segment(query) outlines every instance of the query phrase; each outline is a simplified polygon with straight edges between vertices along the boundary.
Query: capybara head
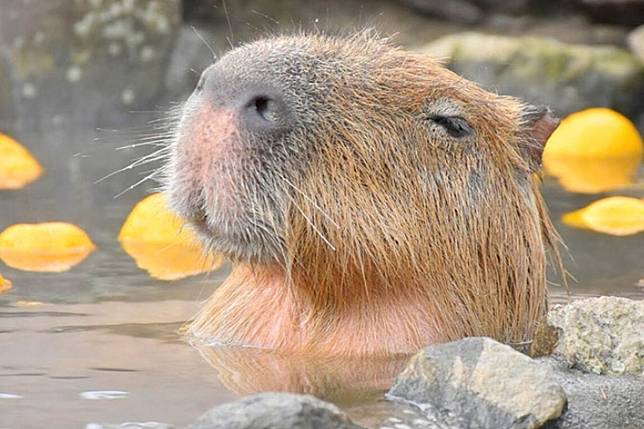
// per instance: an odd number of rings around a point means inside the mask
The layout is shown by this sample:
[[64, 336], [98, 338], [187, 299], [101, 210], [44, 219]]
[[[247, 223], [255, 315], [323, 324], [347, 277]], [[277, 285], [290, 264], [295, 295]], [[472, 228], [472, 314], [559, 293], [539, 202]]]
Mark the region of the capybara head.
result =
[[[231, 50], [205, 71], [184, 110], [172, 150], [167, 187], [174, 208], [187, 219], [209, 245], [229, 256], [239, 266], [279, 273], [292, 298], [296, 321], [321, 325], [327, 333], [335, 320], [350, 314], [362, 325], [381, 322], [376, 313], [418, 302], [423, 304], [397, 312], [418, 343], [475, 335], [488, 335], [507, 341], [525, 341], [543, 311], [545, 298], [545, 248], [556, 239], [539, 195], [534, 174], [540, 167], [544, 142], [558, 124], [545, 108], [532, 107], [513, 98], [490, 93], [440, 66], [434, 59], [398, 49], [367, 32], [350, 37], [307, 35], [268, 38]], [[242, 330], [240, 320], [223, 322], [210, 309], [201, 329], [236, 342], [251, 342], [241, 333], [227, 332], [226, 322]], [[410, 320], [425, 319], [421, 327]], [[400, 347], [383, 345], [388, 351]]]

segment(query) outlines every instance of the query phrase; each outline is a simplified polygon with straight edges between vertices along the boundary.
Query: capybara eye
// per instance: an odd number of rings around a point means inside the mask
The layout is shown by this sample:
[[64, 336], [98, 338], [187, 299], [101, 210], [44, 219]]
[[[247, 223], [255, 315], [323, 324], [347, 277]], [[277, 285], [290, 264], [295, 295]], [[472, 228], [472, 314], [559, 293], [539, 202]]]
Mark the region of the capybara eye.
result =
[[277, 122], [279, 118], [276, 103], [268, 97], [264, 96], [259, 96], [253, 98], [250, 103], [249, 107], [254, 108], [261, 117], [265, 120], [271, 122]]
[[450, 136], [458, 138], [466, 137], [472, 133], [472, 128], [464, 118], [459, 116], [451, 116], [433, 115], [428, 118], [445, 129]]

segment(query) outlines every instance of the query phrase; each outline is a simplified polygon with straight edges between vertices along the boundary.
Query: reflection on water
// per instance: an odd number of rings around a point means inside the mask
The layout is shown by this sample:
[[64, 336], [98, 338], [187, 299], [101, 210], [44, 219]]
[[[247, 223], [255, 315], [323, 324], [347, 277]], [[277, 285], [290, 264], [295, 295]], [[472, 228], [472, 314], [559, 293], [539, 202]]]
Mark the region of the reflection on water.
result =
[[641, 162], [641, 156], [602, 159], [566, 158], [548, 160], [543, 164], [547, 173], [558, 178], [562, 187], [571, 192], [594, 194], [602, 192], [627, 188], [634, 183]]
[[210, 363], [217, 373], [220, 381], [231, 391], [241, 396], [266, 391], [287, 391], [311, 394], [341, 406], [367, 402], [375, 399], [390, 387], [396, 375], [401, 372], [410, 356], [403, 355], [384, 358], [343, 358], [324, 359], [319, 357], [301, 356], [296, 357], [281, 355], [272, 351], [234, 347], [207, 347], [203, 346], [198, 348], [205, 360]]
[[169, 209], [164, 193], [155, 193], [145, 198], [136, 205], [121, 228], [118, 238], [123, 248], [136, 262], [138, 267], [145, 270], [154, 278], [165, 280], [175, 280], [198, 274], [215, 270], [221, 266], [224, 259], [222, 255], [206, 251], [192, 230], [184, 227], [184, 221]]
[[[18, 222], [66, 221], [81, 226], [95, 241], [98, 250], [69, 272], [57, 274], [21, 272], [0, 264], [0, 272], [13, 282], [13, 288], [0, 296], [0, 427], [83, 427], [89, 423], [137, 421], [186, 425], [209, 408], [248, 393], [265, 390], [295, 390], [313, 393], [338, 403], [359, 421], [368, 424], [387, 422], [393, 414], [403, 421], [419, 417], [404, 406], [383, 401], [383, 392], [404, 363], [404, 358], [381, 361], [321, 361], [289, 358], [264, 351], [248, 349], [195, 349], [177, 334], [183, 324], [226, 275], [227, 269], [172, 282], [151, 279], [122, 249], [117, 240], [118, 230], [132, 207], [154, 184], [145, 184], [116, 199], [112, 198], [141, 177], [137, 171], [128, 171], [94, 186], [93, 181], [124, 165], [137, 154], [136, 149], [115, 152], [115, 148], [132, 142], [128, 125], [120, 125], [121, 132], [94, 131], [94, 126], [63, 124], [37, 132], [4, 127], [28, 147], [45, 166], [46, 175], [22, 191], [0, 191], [0, 230]], [[584, 206], [599, 197], [565, 192], [554, 179], [546, 179], [544, 189], [553, 215], [574, 259], [565, 263], [578, 282], [572, 284], [573, 296], [609, 294], [643, 298], [644, 290], [636, 284], [642, 276], [641, 236], [613, 237], [563, 226], [558, 220], [562, 214]], [[563, 302], [567, 297], [562, 287], [552, 286], [552, 302]], [[148, 116], [134, 113], [129, 120], [137, 126], [146, 123]]]
[[93, 304], [47, 304], [27, 310], [6, 305], [2, 310], [2, 331], [0, 345], [3, 351], [0, 367], [0, 393], [20, 395], [21, 399], [0, 400], [0, 412], [3, 427], [17, 428], [28, 427], [82, 427], [89, 422], [158, 421], [185, 424], [215, 403], [231, 400], [235, 397], [218, 382], [214, 374], [196, 351], [184, 343], [176, 333], [182, 321], [196, 309], [194, 301], [168, 300], [161, 302], [142, 302], [138, 303], [104, 302]]

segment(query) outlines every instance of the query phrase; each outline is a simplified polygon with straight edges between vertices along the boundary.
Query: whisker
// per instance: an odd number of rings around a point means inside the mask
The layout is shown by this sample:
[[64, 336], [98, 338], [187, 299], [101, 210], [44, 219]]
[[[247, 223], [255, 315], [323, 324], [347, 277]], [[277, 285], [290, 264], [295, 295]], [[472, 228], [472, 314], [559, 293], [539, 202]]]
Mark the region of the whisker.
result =
[[266, 19], [271, 21], [275, 24], [279, 24], [279, 21], [272, 17], [268, 15], [258, 12], [257, 10], [251, 9], [250, 12], [259, 16], [266, 18]]
[[117, 151], [119, 151], [128, 149], [132, 149], [144, 146], [165, 146], [168, 144], [162, 140], [159, 141], [153, 141], [137, 143], [124, 146], [121, 146], [114, 149]]
[[115, 195], [113, 198], [116, 199], [135, 188], [148, 180], [152, 178], [160, 172], [156, 169], [154, 172], [135, 183], [135, 184], [131, 185], [124, 190]]
[[308, 216], [304, 212], [295, 201], [293, 198], [286, 194], [289, 199], [294, 206], [300, 213], [311, 227], [328, 246], [334, 251], [336, 251], [336, 248], [312, 222]]
[[336, 228], [340, 228], [340, 226], [312, 199], [301, 190], [292, 183], [286, 178], [284, 176], [280, 176], [283, 181], [284, 181], [295, 190], [301, 194], [305, 199], [313, 205], [313, 207], [320, 211], [320, 213], [332, 223]]
[[122, 168], [112, 172], [102, 177], [94, 182], [95, 185], [98, 184], [111, 177], [122, 172], [133, 169], [133, 168], [153, 162], [165, 158], [170, 154], [163, 154], [162, 152], [169, 149], [168, 147], [165, 147], [156, 151], [155, 151], [150, 154], [146, 155], [141, 158]]
[[218, 60], [217, 59], [217, 55], [215, 51], [211, 45], [204, 39], [194, 26], [190, 26], [192, 30], [198, 38], [202, 41], [209, 50], [211, 53], [214, 61]]
[[222, 0], [222, 4], [224, 11], [224, 12], [228, 26], [229, 31], [230, 35], [230, 40], [228, 37], [227, 39], [229, 42], [231, 46], [232, 49], [233, 47], [232, 41], [234, 41], [234, 34], [230, 18], [230, 15], [228, 11], [227, 6], [226, 0]]

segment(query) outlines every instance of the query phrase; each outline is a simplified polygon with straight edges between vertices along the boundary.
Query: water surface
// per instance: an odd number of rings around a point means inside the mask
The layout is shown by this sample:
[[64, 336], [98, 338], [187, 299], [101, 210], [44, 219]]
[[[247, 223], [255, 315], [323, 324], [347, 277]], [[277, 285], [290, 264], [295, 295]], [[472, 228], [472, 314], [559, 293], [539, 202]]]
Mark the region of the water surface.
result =
[[[128, 163], [139, 151], [114, 149], [133, 142], [133, 137], [143, 133], [154, 113], [131, 113], [118, 126], [119, 131], [97, 130], [97, 125], [63, 120], [42, 129], [21, 129], [5, 123], [5, 129], [30, 148], [46, 169], [46, 176], [20, 191], [0, 191], [0, 230], [17, 222], [65, 221], [77, 224], [89, 233], [99, 249], [85, 261], [67, 273], [48, 274], [17, 271], [0, 264], [0, 272], [13, 281], [14, 289], [0, 296], [0, 428], [48, 427], [53, 428], [84, 427], [90, 423], [161, 422], [183, 427], [210, 408], [256, 390], [273, 390], [281, 387], [307, 390], [337, 402], [359, 421], [371, 425], [388, 423], [392, 413], [406, 419], [412, 411], [383, 401], [381, 368], [392, 368], [398, 362], [347, 365], [344, 372], [335, 370], [344, 366], [333, 362], [290, 362], [288, 358], [275, 359], [258, 356], [259, 351], [232, 351], [217, 354], [191, 347], [177, 331], [226, 275], [228, 266], [217, 272], [172, 282], [151, 279], [121, 248], [116, 238], [120, 226], [134, 204], [156, 185], [148, 182], [117, 198], [113, 197], [141, 178], [142, 170], [125, 172], [98, 184], [92, 182]], [[565, 257], [566, 266], [578, 281], [570, 283], [573, 296], [616, 295], [642, 299], [644, 290], [637, 282], [644, 276], [640, 236], [615, 237], [564, 227], [558, 220], [563, 213], [583, 206], [601, 197], [566, 193], [551, 179], [546, 179], [544, 189], [552, 214], [574, 260]], [[551, 286], [551, 302], [566, 302], [566, 294], [562, 286]]]

